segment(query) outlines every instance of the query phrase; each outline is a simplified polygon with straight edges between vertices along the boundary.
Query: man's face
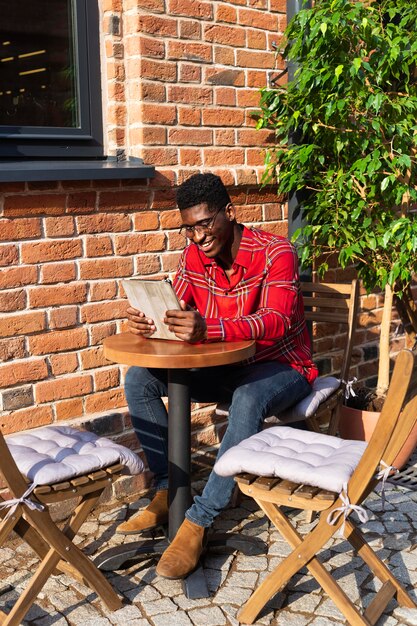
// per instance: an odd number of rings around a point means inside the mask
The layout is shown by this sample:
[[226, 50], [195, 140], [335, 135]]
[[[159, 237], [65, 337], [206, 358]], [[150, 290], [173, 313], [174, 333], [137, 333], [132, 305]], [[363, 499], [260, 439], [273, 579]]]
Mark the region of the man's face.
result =
[[184, 227], [184, 233], [190, 241], [194, 242], [205, 254], [209, 258], [219, 257], [229, 252], [232, 244], [234, 210], [232, 205], [214, 211], [210, 211], [206, 203], [202, 203], [181, 211], [182, 226]]

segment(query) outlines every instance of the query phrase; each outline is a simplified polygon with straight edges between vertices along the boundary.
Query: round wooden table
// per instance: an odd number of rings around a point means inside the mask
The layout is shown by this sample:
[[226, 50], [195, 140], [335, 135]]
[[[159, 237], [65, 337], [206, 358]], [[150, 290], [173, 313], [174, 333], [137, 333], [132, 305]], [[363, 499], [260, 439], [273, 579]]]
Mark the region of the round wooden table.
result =
[[[168, 375], [168, 480], [169, 502], [169, 539], [172, 540], [184, 519], [185, 511], [189, 508], [191, 501], [191, 406], [188, 374], [191, 369], [233, 364], [251, 357], [255, 352], [255, 341], [219, 342], [194, 344], [178, 341], [142, 338], [127, 332], [108, 337], [103, 341], [105, 357], [111, 361], [125, 365], [167, 369]], [[108, 559], [106, 563], [98, 562], [100, 569], [117, 569], [121, 562], [116, 553], [117, 548], [107, 552], [115, 553], [114, 567]], [[133, 548], [131, 543], [128, 548]]]

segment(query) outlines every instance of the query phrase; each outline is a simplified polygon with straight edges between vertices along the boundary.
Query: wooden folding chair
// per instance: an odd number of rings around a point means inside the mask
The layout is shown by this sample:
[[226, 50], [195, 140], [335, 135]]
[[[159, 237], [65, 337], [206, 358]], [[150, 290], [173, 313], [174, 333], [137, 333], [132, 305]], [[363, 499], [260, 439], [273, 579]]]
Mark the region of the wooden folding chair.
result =
[[[8, 488], [9, 493], [0, 498], [0, 548], [13, 530], [27, 543], [40, 558], [41, 563], [9, 614], [0, 611], [0, 624], [14, 626], [20, 623], [48, 579], [53, 574], [64, 572], [87, 585], [96, 592], [110, 611], [121, 608], [121, 601], [104, 576], [89, 559], [73, 542], [74, 537], [106, 488], [129, 467], [130, 473], [139, 473], [143, 468], [142, 462], [131, 451], [104, 438], [99, 438], [92, 434], [65, 427], [46, 427], [4, 438], [0, 431], [0, 474]], [[61, 531], [53, 521], [47, 505], [79, 497], [79, 503]], [[29, 478], [22, 473], [14, 458], [18, 458], [19, 465], [28, 469]], [[51, 474], [59, 471], [61, 479], [55, 482], [51, 481]], [[73, 476], [63, 480], [64, 473], [69, 473]], [[76, 462], [83, 468], [77, 471]]]
[[[412, 381], [414, 358], [410, 351], [403, 350], [397, 358], [387, 398], [376, 429], [369, 443], [346, 441], [331, 436], [284, 427], [273, 427], [248, 439], [226, 452], [217, 462], [214, 469], [221, 475], [231, 475], [237, 472], [249, 472], [235, 477], [241, 491], [254, 499], [294, 550], [267, 576], [238, 613], [240, 623], [251, 624], [271, 597], [284, 588], [293, 575], [305, 566], [334, 602], [349, 623], [355, 625], [374, 625], [394, 596], [401, 606], [417, 608], [416, 604], [402, 585], [373, 551], [350, 515], [355, 510], [364, 513], [361, 504], [378, 483], [385, 468], [385, 475], [417, 420], [417, 388], [415, 376]], [[353, 603], [317, 557], [326, 544], [339, 531], [383, 584], [363, 613]], [[313, 453], [313, 446], [334, 447], [335, 452], [329, 452], [326, 461], [333, 458], [333, 470], [326, 474], [303, 464], [303, 453], [294, 465], [301, 463], [301, 468], [289, 467], [299, 441], [306, 445], [304, 458]], [[281, 507], [321, 511], [320, 517], [314, 528], [303, 536], [299, 534]], [[286, 459], [278, 457], [272, 446], [262, 448], [262, 441], [274, 435], [273, 431], [281, 434], [288, 430], [290, 452]], [[343, 472], [350, 475], [340, 494], [321, 486], [334, 480], [338, 471], [342, 469], [342, 455], [350, 469]], [[261, 478], [255, 466], [273, 465], [270, 475], [263, 469]], [[297, 474], [304, 474], [303, 480], [297, 479]], [[325, 454], [320, 462], [323, 470]], [[358, 450], [357, 445], [363, 445], [362, 451]]]
[[[343, 350], [338, 350], [337, 361], [341, 363], [332, 376], [320, 376], [313, 385], [311, 394], [294, 406], [283, 412], [268, 416], [266, 420], [267, 424], [290, 424], [296, 422], [305, 421], [310, 430], [317, 432], [325, 432], [332, 435], [336, 435], [339, 421], [339, 412], [348, 379], [359, 305], [359, 281], [355, 279], [350, 283], [337, 283], [301, 282], [305, 311], [306, 321], [316, 324], [313, 330], [313, 348], [315, 336], [340, 336], [343, 341]], [[216, 415], [227, 416], [229, 405], [221, 402], [216, 409]]]

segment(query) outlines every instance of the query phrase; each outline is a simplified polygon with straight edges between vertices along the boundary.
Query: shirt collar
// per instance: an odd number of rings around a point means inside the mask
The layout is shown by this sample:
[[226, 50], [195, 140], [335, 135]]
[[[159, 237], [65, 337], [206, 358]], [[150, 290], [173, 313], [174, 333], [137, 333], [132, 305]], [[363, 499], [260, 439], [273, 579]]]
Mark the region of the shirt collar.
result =
[[[247, 269], [250, 265], [252, 261], [253, 235], [250, 229], [245, 226], [243, 227], [242, 236], [237, 255], [233, 263], [243, 267]], [[215, 259], [209, 259], [199, 247], [198, 252], [202, 261], [205, 266], [217, 265]]]

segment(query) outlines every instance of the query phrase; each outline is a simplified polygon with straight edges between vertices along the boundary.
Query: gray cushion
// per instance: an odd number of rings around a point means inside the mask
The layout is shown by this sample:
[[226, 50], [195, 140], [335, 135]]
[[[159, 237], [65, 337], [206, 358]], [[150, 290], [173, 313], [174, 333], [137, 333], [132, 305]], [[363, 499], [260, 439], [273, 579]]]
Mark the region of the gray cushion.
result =
[[29, 480], [39, 485], [46, 485], [67, 480], [120, 462], [125, 465], [131, 474], [137, 474], [143, 472], [143, 464], [140, 458], [129, 449], [103, 437], [99, 437], [91, 432], [82, 431], [66, 426], [50, 426], [14, 434], [6, 437], [6, 442], [19, 469]]
[[274, 426], [244, 440], [224, 453], [215, 464], [214, 471], [221, 476], [232, 476], [243, 472], [247, 472], [262, 476], [274, 476], [302, 484], [305, 484], [340, 493], [343, 486], [349, 479], [360, 460], [367, 445], [367, 442], [346, 440], [324, 434], [301, 430], [285, 426]]

